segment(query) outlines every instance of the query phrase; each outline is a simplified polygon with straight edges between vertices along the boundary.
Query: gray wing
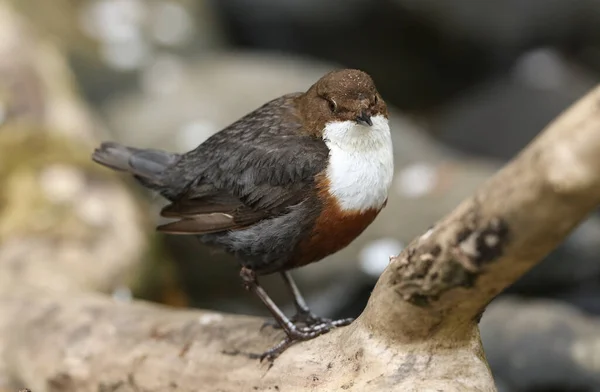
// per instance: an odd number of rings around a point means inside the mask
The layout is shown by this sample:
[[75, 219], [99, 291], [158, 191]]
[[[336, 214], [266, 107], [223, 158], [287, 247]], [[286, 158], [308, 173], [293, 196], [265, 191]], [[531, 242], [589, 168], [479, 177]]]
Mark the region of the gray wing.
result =
[[167, 175], [183, 179], [188, 186], [161, 212], [163, 216], [180, 220], [158, 227], [160, 231], [182, 234], [201, 234], [241, 228], [261, 220], [285, 213], [288, 208], [304, 200], [312, 189], [316, 175], [325, 169], [329, 152], [322, 139], [301, 134], [301, 124], [294, 112], [292, 101], [296, 94], [280, 97], [264, 105], [213, 136], [194, 150], [184, 155], [169, 171]]

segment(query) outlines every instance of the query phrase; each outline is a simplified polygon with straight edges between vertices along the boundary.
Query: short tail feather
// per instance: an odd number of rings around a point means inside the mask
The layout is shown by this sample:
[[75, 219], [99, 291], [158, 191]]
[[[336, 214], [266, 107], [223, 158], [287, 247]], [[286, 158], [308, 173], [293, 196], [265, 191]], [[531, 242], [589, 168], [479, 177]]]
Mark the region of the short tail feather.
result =
[[178, 160], [180, 155], [160, 150], [150, 149], [139, 149], [125, 146], [112, 142], [104, 142], [92, 153], [92, 159], [98, 163], [114, 170], [127, 172], [133, 175], [143, 182], [149, 184], [160, 185], [161, 174], [170, 166]]

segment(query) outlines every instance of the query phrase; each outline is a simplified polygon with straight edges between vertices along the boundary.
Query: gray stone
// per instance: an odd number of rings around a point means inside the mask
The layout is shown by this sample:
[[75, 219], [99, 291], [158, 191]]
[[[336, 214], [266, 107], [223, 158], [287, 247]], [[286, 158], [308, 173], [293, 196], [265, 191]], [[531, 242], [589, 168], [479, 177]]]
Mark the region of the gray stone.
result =
[[557, 301], [543, 300], [522, 301], [515, 298], [504, 298], [493, 301], [484, 314], [480, 325], [482, 339], [487, 358], [495, 378], [502, 380], [513, 388], [509, 390], [522, 392], [547, 390], [582, 391], [596, 391], [600, 389], [600, 320], [595, 317], [589, 317], [574, 307]]

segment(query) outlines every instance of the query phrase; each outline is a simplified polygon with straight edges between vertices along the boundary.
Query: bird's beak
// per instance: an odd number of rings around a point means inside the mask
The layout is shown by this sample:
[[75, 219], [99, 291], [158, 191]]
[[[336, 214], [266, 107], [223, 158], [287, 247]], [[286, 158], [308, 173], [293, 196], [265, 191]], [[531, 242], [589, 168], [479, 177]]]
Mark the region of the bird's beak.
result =
[[366, 125], [371, 126], [373, 125], [371, 118], [367, 113], [363, 111], [356, 119], [356, 122], [362, 125]]

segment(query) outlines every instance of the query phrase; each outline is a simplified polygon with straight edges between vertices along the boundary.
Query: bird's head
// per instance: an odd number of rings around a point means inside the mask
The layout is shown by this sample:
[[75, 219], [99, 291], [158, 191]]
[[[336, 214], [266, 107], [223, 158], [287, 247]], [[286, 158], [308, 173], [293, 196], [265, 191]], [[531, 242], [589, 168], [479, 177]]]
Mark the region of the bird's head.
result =
[[300, 108], [302, 116], [309, 124], [308, 128], [317, 133], [322, 132], [328, 123], [341, 123], [357, 125], [364, 127], [364, 131], [372, 130], [375, 122], [387, 121], [388, 112], [387, 107], [377, 90], [371, 77], [363, 71], [352, 69], [344, 69], [331, 72], [325, 75], [320, 79], [304, 94], [300, 98]]

